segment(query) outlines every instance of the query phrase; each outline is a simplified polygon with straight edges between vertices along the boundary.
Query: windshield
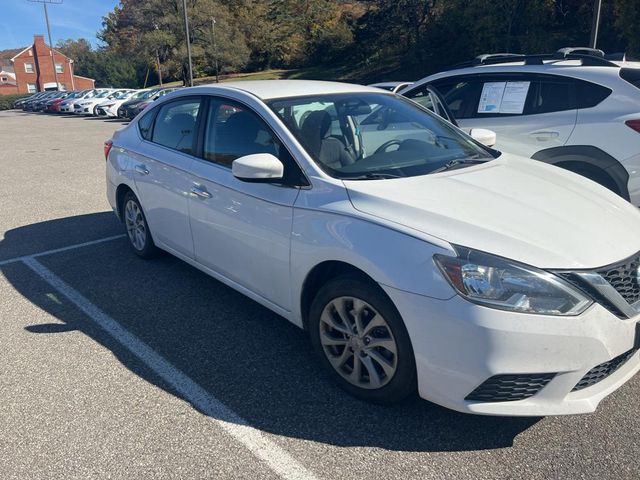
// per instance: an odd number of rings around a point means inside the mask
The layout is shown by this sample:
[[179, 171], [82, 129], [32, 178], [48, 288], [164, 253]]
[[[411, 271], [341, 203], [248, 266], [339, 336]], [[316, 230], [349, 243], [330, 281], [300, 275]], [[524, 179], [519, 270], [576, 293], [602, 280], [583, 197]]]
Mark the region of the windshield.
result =
[[146, 99], [151, 97], [157, 94], [160, 90], [150, 90], [152, 91], [147, 91], [145, 92], [141, 95], [135, 98], [138, 99]]
[[94, 98], [104, 98], [108, 96], [113, 92], [109, 91], [101, 91], [103, 92], [99, 92]]
[[149, 92], [146, 90], [142, 91], [138, 91], [134, 93], [133, 94], [130, 98], [131, 100], [138, 99], [139, 99], [145, 94]]
[[491, 160], [496, 157], [491, 152], [445, 121], [413, 102], [398, 96], [381, 93], [349, 93], [278, 99], [268, 102], [269, 107], [275, 112], [323, 170], [337, 178], [350, 179], [386, 178], [416, 176]]
[[113, 99], [119, 100], [120, 99], [129, 98], [127, 97], [131, 96], [131, 92], [127, 91], [123, 91], [116, 93], [113, 97]]

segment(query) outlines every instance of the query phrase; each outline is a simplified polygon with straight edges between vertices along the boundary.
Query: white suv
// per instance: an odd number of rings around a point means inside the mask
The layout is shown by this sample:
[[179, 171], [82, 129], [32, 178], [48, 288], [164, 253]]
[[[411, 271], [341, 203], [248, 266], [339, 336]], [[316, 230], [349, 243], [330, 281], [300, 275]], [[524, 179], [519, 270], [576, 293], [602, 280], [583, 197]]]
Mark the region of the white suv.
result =
[[400, 93], [420, 103], [425, 98], [426, 86], [432, 86], [442, 93], [451, 111], [462, 128], [482, 128], [497, 132], [496, 148], [553, 164], [578, 173], [603, 185], [640, 207], [640, 101], [640, 70], [635, 63], [606, 61], [601, 51], [591, 51], [589, 55], [581, 54], [586, 49], [563, 49], [552, 55], [525, 55], [501, 54], [480, 56], [473, 61], [423, 79]]

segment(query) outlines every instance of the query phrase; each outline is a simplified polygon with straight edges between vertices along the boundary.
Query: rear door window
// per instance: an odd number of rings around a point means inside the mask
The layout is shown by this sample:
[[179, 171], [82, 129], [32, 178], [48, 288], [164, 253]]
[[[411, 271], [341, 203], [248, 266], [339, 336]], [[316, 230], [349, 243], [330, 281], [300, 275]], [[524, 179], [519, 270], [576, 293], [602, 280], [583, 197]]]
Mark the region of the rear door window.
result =
[[571, 110], [576, 109], [576, 92], [575, 83], [569, 79], [541, 78], [533, 82], [533, 90], [531, 93], [525, 113], [529, 115], [556, 112]]
[[196, 130], [196, 125], [201, 103], [200, 97], [190, 97], [166, 103], [160, 107], [155, 122], [152, 134], [152, 141], [160, 145], [188, 154], [193, 154], [195, 150]]

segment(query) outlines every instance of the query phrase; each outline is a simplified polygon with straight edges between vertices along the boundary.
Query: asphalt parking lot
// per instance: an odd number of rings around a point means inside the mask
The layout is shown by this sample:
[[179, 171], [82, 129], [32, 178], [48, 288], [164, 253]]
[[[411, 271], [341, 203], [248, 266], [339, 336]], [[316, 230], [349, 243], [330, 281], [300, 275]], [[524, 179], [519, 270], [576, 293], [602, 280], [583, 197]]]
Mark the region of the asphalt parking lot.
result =
[[595, 415], [549, 418], [502, 418], [469, 416], [446, 410], [416, 398], [394, 407], [379, 407], [356, 401], [333, 385], [312, 355], [305, 334], [275, 314], [169, 255], [146, 263], [129, 251], [122, 231], [105, 198], [103, 141], [124, 124], [119, 121], [14, 112], [0, 112], [0, 403], [0, 475], [1, 479], [174, 478], [395, 479], [640, 478], [640, 377], [635, 378], [603, 402]]

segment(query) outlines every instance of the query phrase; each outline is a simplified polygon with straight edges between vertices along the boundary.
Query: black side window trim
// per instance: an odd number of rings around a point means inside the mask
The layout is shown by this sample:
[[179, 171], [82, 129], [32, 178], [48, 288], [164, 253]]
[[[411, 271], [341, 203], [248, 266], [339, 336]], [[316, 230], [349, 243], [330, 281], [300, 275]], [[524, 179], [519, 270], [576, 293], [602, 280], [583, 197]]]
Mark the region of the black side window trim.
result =
[[[292, 165], [295, 167], [299, 174], [300, 181], [293, 184], [290, 183], [282, 184], [288, 187], [310, 187], [311, 185], [304, 170], [300, 166], [289, 148], [277, 132], [271, 126], [266, 118], [250, 106], [245, 103], [234, 98], [230, 98], [219, 95], [208, 94], [203, 96], [205, 101], [201, 105], [203, 117], [199, 114], [197, 134], [197, 148], [193, 154], [200, 160], [216, 166], [230, 170], [231, 168], [221, 164], [209, 160], [204, 157], [204, 144], [209, 116], [209, 110], [214, 101], [218, 101], [222, 103], [235, 103], [258, 117], [263, 122], [275, 139], [279, 141], [281, 145], [287, 152], [292, 161]], [[206, 111], [206, 118], [203, 116]]]

